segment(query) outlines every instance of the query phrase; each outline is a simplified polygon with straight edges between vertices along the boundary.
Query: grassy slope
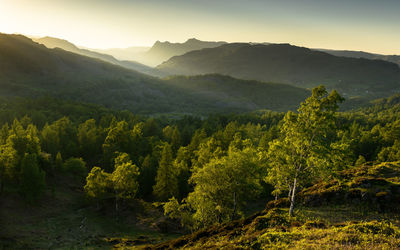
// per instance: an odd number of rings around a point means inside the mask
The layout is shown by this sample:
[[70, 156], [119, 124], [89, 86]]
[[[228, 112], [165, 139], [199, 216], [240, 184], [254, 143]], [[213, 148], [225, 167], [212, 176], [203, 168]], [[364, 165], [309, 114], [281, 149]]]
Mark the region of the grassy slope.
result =
[[[86, 200], [82, 188], [82, 184], [73, 179], [63, 176], [49, 181], [48, 189], [37, 205], [32, 205], [24, 203], [17, 193], [8, 190], [7, 194], [0, 196], [0, 219], [1, 223], [0, 232], [0, 249], [44, 249], [53, 248], [62, 249], [103, 248], [107, 249], [122, 242], [127, 242], [131, 244], [157, 242], [178, 236], [171, 234], [163, 234], [153, 225], [163, 215], [149, 204], [142, 201], [137, 201], [124, 205], [119, 214], [119, 219], [116, 219], [111, 200], [107, 206], [99, 210]], [[51, 183], [56, 184], [55, 190], [51, 189]]]
[[322, 247], [336, 249], [363, 249], [367, 248], [376, 249], [400, 248], [400, 217], [399, 213], [400, 197], [400, 164], [396, 163], [385, 163], [374, 166], [365, 166], [342, 172], [337, 179], [328, 183], [322, 182], [304, 190], [299, 195], [299, 206], [294, 218], [289, 218], [287, 208], [288, 203], [287, 199], [282, 199], [275, 202], [270, 202], [265, 210], [245, 219], [207, 228], [171, 241], [155, 245], [148, 245], [147, 248], [162, 249], [190, 248], [194, 249], [217, 248], [223, 249], [268, 248], [287, 248], [310, 249]]

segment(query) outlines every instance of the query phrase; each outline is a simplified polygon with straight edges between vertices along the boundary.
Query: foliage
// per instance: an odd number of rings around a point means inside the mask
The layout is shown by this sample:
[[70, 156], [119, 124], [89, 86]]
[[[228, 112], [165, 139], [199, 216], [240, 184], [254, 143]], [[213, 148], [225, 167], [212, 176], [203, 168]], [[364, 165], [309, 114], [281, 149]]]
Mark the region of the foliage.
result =
[[88, 171], [87, 172], [86, 164], [82, 158], [69, 158], [69, 159], [65, 161], [63, 168], [66, 172], [78, 178], [78, 179], [82, 179], [86, 176]]
[[111, 176], [112, 183], [117, 196], [124, 199], [130, 199], [135, 198], [136, 194], [138, 190], [138, 184], [137, 179], [139, 175], [139, 170], [137, 166], [133, 164], [129, 157], [127, 153], [121, 153], [115, 160], [115, 168]]
[[100, 199], [107, 197], [110, 193], [112, 189], [111, 176], [111, 175], [107, 173], [99, 167], [93, 167], [86, 178], [86, 184], [84, 187], [85, 192], [88, 196], [93, 198]]
[[243, 213], [243, 207], [247, 202], [256, 197], [261, 190], [260, 183], [262, 179], [263, 168], [257, 152], [251, 145], [249, 141], [243, 141], [244, 145], [242, 149], [231, 146], [226, 157], [213, 159], [201, 168], [194, 172], [189, 181], [194, 185], [194, 191], [188, 195], [187, 201], [190, 206], [195, 212], [193, 215], [194, 219], [199, 225], [204, 226], [233, 219]]
[[177, 180], [178, 173], [173, 164], [173, 157], [172, 148], [170, 144], [166, 143], [163, 149], [160, 162], [159, 161], [159, 166], [157, 171], [156, 182], [155, 186], [153, 188], [153, 192], [156, 197], [160, 200], [166, 200], [170, 198], [178, 195], [178, 178]]
[[268, 158], [270, 167], [267, 180], [275, 186], [277, 190], [288, 189], [290, 193], [291, 206], [290, 213], [293, 216], [293, 209], [295, 200], [296, 188], [313, 179], [327, 176], [339, 167], [345, 167], [345, 155], [346, 145], [335, 144], [336, 132], [335, 113], [338, 108], [337, 103], [343, 100], [338, 93], [334, 91], [328, 95], [324, 87], [313, 88], [312, 94], [301, 106], [298, 110], [298, 115], [288, 111], [285, 117], [281, 132], [282, 139], [276, 139], [269, 144]]
[[19, 190], [22, 195], [28, 202], [32, 202], [36, 200], [40, 197], [44, 190], [46, 186], [45, 181], [45, 173], [40, 169], [38, 164], [37, 155], [33, 154], [25, 154], [22, 160], [21, 165], [21, 172], [19, 176], [20, 180]]

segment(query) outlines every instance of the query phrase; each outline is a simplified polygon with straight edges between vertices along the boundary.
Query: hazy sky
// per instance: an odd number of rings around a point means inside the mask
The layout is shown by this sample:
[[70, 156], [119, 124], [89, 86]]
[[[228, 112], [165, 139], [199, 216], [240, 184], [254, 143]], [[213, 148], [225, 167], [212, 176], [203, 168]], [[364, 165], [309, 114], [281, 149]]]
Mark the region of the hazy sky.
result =
[[0, 33], [19, 33], [37, 36], [52, 36], [66, 39], [78, 45], [95, 48], [126, 47], [137, 45], [151, 46], [156, 40], [178, 42], [182, 42], [189, 38], [195, 37], [202, 40], [222, 40], [230, 42], [285, 42], [306, 47], [359, 50], [389, 54], [400, 54], [400, 0], [145, 0], [141, 1], [137, 0], [0, 0]]

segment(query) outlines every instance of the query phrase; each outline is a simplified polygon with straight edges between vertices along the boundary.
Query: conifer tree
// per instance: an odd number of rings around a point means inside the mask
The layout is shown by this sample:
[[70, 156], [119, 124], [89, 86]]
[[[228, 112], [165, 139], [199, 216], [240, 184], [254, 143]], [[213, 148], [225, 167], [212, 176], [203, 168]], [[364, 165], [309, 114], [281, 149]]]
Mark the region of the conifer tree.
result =
[[173, 165], [173, 156], [172, 149], [170, 144], [166, 143], [163, 149], [160, 162], [159, 161], [159, 166], [157, 171], [156, 182], [155, 186], [153, 188], [153, 192], [156, 197], [160, 200], [166, 200], [179, 194], [178, 189], [178, 181], [177, 176], [178, 174], [176, 170]]

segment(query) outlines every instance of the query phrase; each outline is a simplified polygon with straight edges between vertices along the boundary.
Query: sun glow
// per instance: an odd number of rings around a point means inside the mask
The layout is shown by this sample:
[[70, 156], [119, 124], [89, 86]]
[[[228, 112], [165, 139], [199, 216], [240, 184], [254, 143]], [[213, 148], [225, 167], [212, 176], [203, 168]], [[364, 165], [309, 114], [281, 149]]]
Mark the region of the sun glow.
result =
[[168, 1], [160, 0], [145, 1], [133, 0], [16, 0], [0, 0], [0, 33], [19, 33], [32, 36], [51, 36], [68, 40], [78, 45], [93, 48], [127, 47], [134, 46], [149, 46], [158, 40], [180, 42], [192, 37], [204, 40], [223, 40], [229, 42], [281, 42], [310, 47], [337, 49], [360, 50], [388, 54], [400, 54], [398, 44], [400, 33], [393, 32], [400, 20], [395, 9], [400, 7], [400, 3], [388, 0], [384, 0], [387, 4], [360, 5], [359, 0], [349, 2], [305, 0], [301, 1], [288, 0], [276, 2], [271, 0], [258, 1], [226, 0], [213, 1], [209, 0], [195, 1], [172, 0]]

